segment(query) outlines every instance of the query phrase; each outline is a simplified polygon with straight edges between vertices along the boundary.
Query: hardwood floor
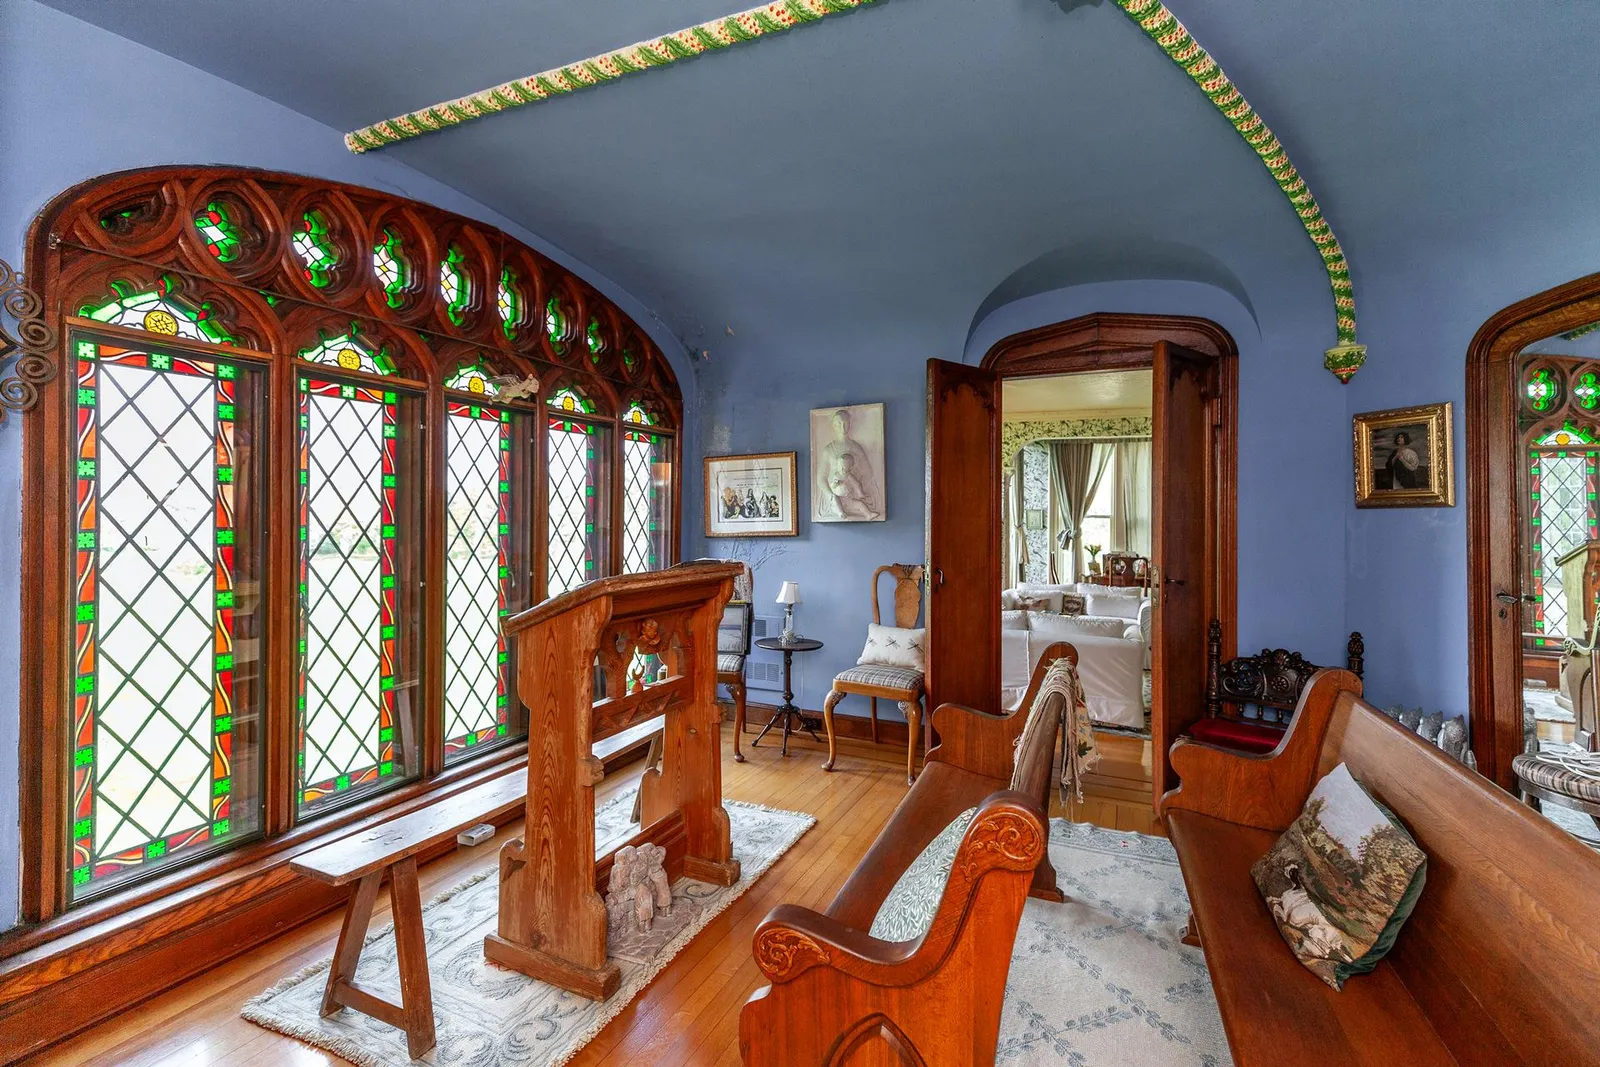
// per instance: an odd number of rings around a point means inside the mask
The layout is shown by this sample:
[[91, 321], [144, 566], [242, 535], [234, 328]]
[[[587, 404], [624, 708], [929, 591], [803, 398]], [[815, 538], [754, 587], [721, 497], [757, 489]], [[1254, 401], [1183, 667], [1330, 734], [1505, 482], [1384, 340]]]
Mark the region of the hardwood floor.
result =
[[[724, 726], [724, 790], [726, 797], [816, 814], [818, 825], [728, 910], [719, 915], [602, 1033], [569, 1062], [578, 1067], [663, 1064], [726, 1067], [739, 1064], [736, 1020], [746, 998], [763, 983], [749, 951], [754, 928], [773, 906], [785, 902], [824, 907], [905, 793], [903, 748], [844, 740], [835, 773], [820, 770], [827, 749], [808, 740], [791, 740], [789, 759], [781, 759], [772, 738], [755, 750], [745, 741], [746, 764], [731, 761], [731, 726]], [[237, 1014], [243, 1002], [274, 983], [331, 955], [339, 929], [338, 913], [318, 919], [27, 1061], [30, 1067], [113, 1064], [122, 1067], [314, 1067], [347, 1062], [242, 1020]], [[1085, 800], [1064, 813], [1055, 800], [1052, 813], [1117, 829], [1161, 833], [1149, 806], [1149, 741], [1102, 734], [1102, 764], [1086, 788]], [[483, 846], [461, 849], [419, 871], [424, 901], [494, 860], [500, 844], [520, 833], [520, 824], [510, 824]], [[601, 800], [632, 784], [642, 768], [638, 763], [610, 775], [598, 789]], [[376, 927], [387, 921], [388, 889], [385, 885], [373, 922]]]

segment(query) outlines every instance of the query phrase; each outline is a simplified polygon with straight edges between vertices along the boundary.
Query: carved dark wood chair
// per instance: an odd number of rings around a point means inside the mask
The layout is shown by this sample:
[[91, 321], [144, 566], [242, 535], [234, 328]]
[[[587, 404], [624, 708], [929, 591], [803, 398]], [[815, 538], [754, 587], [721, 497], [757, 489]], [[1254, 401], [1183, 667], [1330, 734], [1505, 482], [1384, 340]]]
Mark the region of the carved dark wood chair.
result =
[[[1209, 625], [1207, 647], [1206, 717], [1193, 724], [1187, 733], [1196, 740], [1241, 752], [1266, 753], [1276, 749], [1290, 723], [1303, 690], [1321, 667], [1306, 660], [1300, 653], [1282, 649], [1264, 649], [1256, 655], [1237, 657], [1225, 663], [1221, 662], [1221, 626], [1214, 618]], [[1360, 679], [1364, 665], [1364, 642], [1359, 632], [1352, 632], [1347, 643], [1347, 669]]]

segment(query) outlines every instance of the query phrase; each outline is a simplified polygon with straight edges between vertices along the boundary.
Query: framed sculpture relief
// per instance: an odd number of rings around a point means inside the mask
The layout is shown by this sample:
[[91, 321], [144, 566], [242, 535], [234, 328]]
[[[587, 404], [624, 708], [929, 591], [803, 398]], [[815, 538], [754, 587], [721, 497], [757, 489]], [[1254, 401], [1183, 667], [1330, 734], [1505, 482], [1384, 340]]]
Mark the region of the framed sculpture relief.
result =
[[794, 536], [798, 534], [797, 514], [796, 452], [789, 452], [718, 457], [707, 457], [704, 461], [705, 507], [705, 537], [765, 537]]
[[1414, 407], [1356, 414], [1353, 435], [1357, 507], [1454, 507], [1452, 407], [1449, 402]]
[[878, 403], [814, 409], [810, 413], [811, 478], [812, 521], [820, 523], [878, 521], [886, 520], [886, 493], [884, 447], [884, 404]]

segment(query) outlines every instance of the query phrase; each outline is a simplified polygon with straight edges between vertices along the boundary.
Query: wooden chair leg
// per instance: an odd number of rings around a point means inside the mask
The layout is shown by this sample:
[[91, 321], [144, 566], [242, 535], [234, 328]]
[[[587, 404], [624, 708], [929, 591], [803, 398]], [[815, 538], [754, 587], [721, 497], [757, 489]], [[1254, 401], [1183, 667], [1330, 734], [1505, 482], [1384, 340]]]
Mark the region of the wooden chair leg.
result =
[[353, 889], [347, 906], [320, 1010], [321, 1017], [329, 1017], [342, 1007], [337, 995], [339, 987], [353, 982], [368, 929], [382, 874], [381, 869], [363, 877]]
[[834, 709], [836, 705], [846, 694], [837, 689], [831, 689], [829, 694], [824, 703], [823, 716], [828, 746], [828, 757], [823, 766], [824, 771], [833, 771], [836, 759], [836, 735], [834, 721]]
[[[646, 773], [660, 768], [663, 751], [663, 734], [660, 730], [651, 736], [646, 758]], [[635, 793], [635, 799], [630, 819], [631, 823], [640, 823], [642, 813], [643, 789]], [[737, 753], [737, 727], [735, 737], [735, 748]]]
[[899, 706], [906, 717], [908, 728], [907, 785], [914, 784], [915, 776], [917, 741], [922, 710], [921, 698], [919, 696], [910, 701], [901, 702]]
[[1198, 928], [1192, 911], [1185, 925], [1180, 932], [1180, 943], [1193, 947], [1202, 947]]
[[879, 742], [877, 708], [878, 698], [872, 696], [870, 703], [871, 739], [874, 744]]
[[734, 699], [735, 711], [733, 740], [734, 758], [736, 762], [746, 762], [740, 747], [741, 736], [744, 731], [746, 718], [746, 689], [744, 684], [740, 682], [729, 686]]
[[433, 1048], [436, 1042], [430, 978], [428, 973], [424, 930], [415, 858], [409, 857], [395, 864], [392, 869], [391, 899], [401, 991], [401, 1003], [409, 1053], [413, 1059], [419, 1058]]

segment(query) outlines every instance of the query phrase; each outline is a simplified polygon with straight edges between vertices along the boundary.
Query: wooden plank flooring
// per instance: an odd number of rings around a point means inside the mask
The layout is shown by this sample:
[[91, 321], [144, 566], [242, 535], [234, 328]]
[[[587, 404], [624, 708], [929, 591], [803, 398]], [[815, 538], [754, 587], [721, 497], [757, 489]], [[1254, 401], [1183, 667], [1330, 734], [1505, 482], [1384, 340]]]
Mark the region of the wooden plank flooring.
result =
[[[816, 815], [819, 824], [727, 910], [720, 915], [599, 1035], [570, 1062], [577, 1067], [618, 1067], [656, 1064], [737, 1067], [737, 1015], [747, 997], [763, 983], [749, 951], [754, 928], [773, 906], [788, 901], [820, 909], [829, 901], [905, 793], [903, 749], [844, 741], [835, 773], [821, 771], [826, 749], [807, 740], [791, 740], [789, 759], [780, 759], [773, 737], [756, 750], [744, 745], [748, 763], [731, 761], [731, 726], [724, 726], [724, 795]], [[30, 1067], [92, 1065], [136, 1067], [317, 1067], [347, 1062], [242, 1020], [237, 1014], [243, 1002], [274, 983], [331, 955], [339, 929], [338, 913], [318, 919], [27, 1061]], [[1117, 829], [1160, 833], [1149, 800], [1149, 741], [1104, 734], [1100, 739], [1103, 761], [1087, 787], [1084, 801], [1056, 814]], [[500, 844], [520, 833], [520, 824], [511, 824], [484, 846], [460, 849], [420, 870], [424, 901], [494, 861]], [[598, 790], [601, 800], [634, 782], [642, 767], [637, 763], [608, 777]], [[386, 885], [373, 919], [376, 927], [387, 921], [388, 890]]]

